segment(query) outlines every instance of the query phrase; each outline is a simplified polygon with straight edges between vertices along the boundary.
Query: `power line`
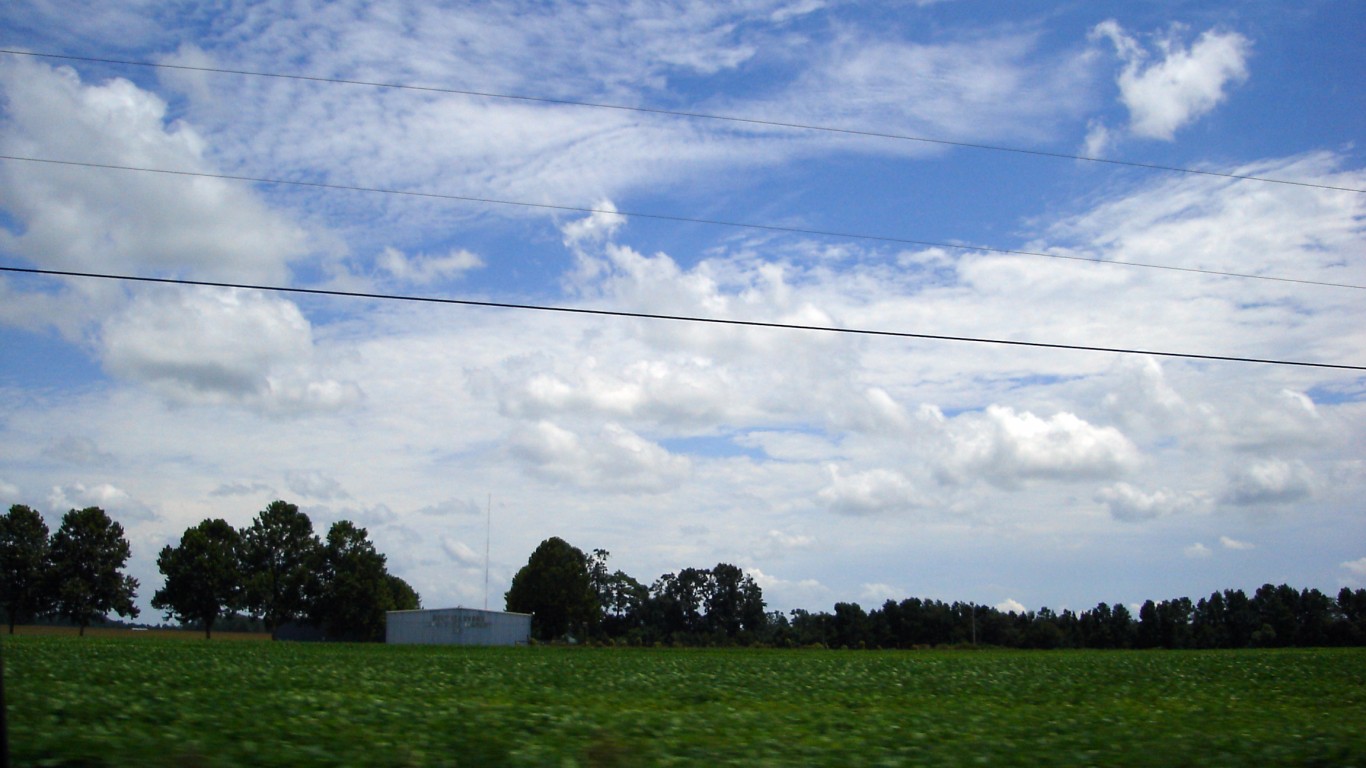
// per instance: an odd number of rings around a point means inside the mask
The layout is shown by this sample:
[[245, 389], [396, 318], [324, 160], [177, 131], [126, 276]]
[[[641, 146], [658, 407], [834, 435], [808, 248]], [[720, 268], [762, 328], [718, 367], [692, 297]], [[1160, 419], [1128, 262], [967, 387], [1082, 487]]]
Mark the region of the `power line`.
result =
[[213, 179], [425, 198], [592, 214], [610, 214], [626, 217], [846, 239], [861, 240], [970, 251], [1058, 259], [1103, 265], [1154, 269], [1217, 276], [1361, 290], [1366, 290], [1366, 285], [1333, 282], [1128, 261], [1122, 262], [1090, 257], [876, 235], [838, 231], [680, 216], [676, 215], [541, 203], [441, 193], [226, 174], [153, 168], [0, 154], [0, 160]]
[[1010, 153], [1170, 172], [1365, 194], [1366, 189], [1330, 185], [1270, 177], [1232, 173], [1023, 148], [912, 135], [701, 112], [637, 106], [454, 88], [222, 68], [3, 49], [0, 53], [14, 55], [108, 64], [245, 76], [447, 94], [642, 113], [696, 119], [911, 142], [987, 151]]
[[637, 319], [658, 320], [771, 329], [824, 332], [854, 335], [972, 343], [1060, 350], [1099, 352], [1212, 361], [1248, 363], [1344, 370], [1366, 371], [1366, 365], [1353, 365], [1190, 353], [963, 336], [746, 320], [534, 304], [312, 288], [305, 288], [210, 281], [0, 266], [2, 272], [186, 286], [251, 290], [280, 293], [423, 303]]

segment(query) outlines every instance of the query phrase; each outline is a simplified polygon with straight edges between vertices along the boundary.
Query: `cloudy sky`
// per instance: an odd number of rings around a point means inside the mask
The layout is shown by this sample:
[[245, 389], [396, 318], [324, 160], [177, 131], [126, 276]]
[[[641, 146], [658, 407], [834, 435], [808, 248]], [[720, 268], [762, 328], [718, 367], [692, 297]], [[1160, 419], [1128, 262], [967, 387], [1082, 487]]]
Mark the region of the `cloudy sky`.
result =
[[[1366, 365], [1365, 5], [1347, 1], [992, 4], [973, 0], [560, 3], [304, 2], [118, 3], [12, 0], [0, 15], [0, 266], [403, 295], [1358, 366]], [[320, 530], [341, 517], [360, 523], [429, 607], [484, 604], [485, 513], [491, 508], [490, 604], [544, 537], [612, 551], [611, 564], [648, 583], [665, 572], [730, 562], [749, 570], [778, 610], [918, 596], [998, 605], [1076, 609], [1279, 583], [1330, 590], [1366, 586], [1366, 386], [1362, 371], [45, 276], [0, 272], [0, 501], [39, 507], [53, 527], [67, 509], [100, 504], [128, 529], [146, 618], [159, 549], [206, 516], [244, 525], [273, 498], [299, 503]]]

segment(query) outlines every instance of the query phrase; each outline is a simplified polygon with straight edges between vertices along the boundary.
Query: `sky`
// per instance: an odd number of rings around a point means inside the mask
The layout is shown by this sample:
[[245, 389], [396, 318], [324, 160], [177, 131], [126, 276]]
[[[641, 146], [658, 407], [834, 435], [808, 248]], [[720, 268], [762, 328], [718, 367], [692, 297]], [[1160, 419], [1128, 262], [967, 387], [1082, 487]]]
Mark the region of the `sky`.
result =
[[[979, 0], [473, 3], [337, 1], [180, 3], [11, 0], [0, 12], [0, 266], [1352, 366], [1366, 365], [1366, 5], [1352, 1], [986, 3]], [[1356, 370], [1, 272], [0, 277], [0, 502], [37, 507], [54, 530], [66, 510], [98, 504], [126, 528], [144, 619], [155, 620], [156, 553], [206, 517], [244, 526], [275, 498], [299, 504], [322, 534], [337, 519], [356, 521], [429, 607], [494, 607], [539, 541], [556, 535], [648, 584], [666, 572], [733, 562], [756, 579], [773, 611], [920, 597], [1021, 609], [1076, 609], [1286, 583], [1332, 592], [1366, 583], [1366, 377]]]

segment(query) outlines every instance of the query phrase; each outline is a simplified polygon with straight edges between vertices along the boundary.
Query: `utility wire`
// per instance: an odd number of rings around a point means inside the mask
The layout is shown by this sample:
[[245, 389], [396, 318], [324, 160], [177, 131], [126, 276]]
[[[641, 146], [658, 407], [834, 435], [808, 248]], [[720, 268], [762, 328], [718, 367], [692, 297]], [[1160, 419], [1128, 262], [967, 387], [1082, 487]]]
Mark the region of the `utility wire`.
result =
[[1366, 371], [1366, 366], [1162, 351], [935, 334], [759, 321], [534, 304], [312, 288], [304, 288], [224, 282], [0, 266], [2, 272], [188, 286], [251, 290], [280, 293], [382, 300], [624, 318], [671, 321], [717, 325], [818, 332], [1011, 346], [1074, 351], [1083, 351], [1189, 359], [1361, 371]]
[[1177, 173], [1359, 193], [1366, 193], [1366, 189], [1347, 187], [1261, 176], [1232, 173], [1006, 146], [950, 140], [939, 138], [709, 113], [533, 96], [454, 88], [221, 68], [4, 49], [0, 53], [14, 55], [129, 66], [223, 74], [447, 94], [652, 114], [706, 120], [912, 142], [969, 149], [1030, 155], [1048, 158], [1097, 163]]
[[541, 203], [440, 193], [238, 175], [142, 167], [0, 154], [0, 160], [191, 177], [358, 192], [373, 193], [592, 214], [609, 214], [627, 217], [845, 239], [862, 240], [980, 252], [1058, 259], [1105, 265], [1154, 269], [1218, 276], [1361, 290], [1366, 290], [1366, 285], [1353, 284], [1138, 262], [1119, 262], [1098, 258], [984, 246], [921, 240], [889, 236], [680, 216], [676, 215]]

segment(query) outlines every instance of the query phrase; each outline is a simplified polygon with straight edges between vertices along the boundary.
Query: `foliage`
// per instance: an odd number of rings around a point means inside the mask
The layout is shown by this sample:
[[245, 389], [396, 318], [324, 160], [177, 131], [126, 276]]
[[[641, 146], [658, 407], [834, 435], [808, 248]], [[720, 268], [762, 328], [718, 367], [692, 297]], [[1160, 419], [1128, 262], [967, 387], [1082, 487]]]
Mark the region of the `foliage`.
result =
[[311, 520], [293, 504], [278, 500], [269, 504], [243, 533], [242, 566], [245, 576], [245, 604], [252, 613], [262, 618], [273, 635], [282, 624], [304, 617], [308, 606], [308, 595], [320, 545], [314, 533]]
[[[224, 616], [238, 629], [261, 620], [274, 638], [283, 624], [306, 617], [321, 626], [332, 639], [383, 640], [386, 611], [415, 609], [421, 605], [420, 596], [406, 581], [387, 572], [385, 556], [376, 551], [365, 530], [346, 520], [332, 525], [325, 544], [317, 541], [311, 520], [293, 504], [275, 500], [242, 532], [221, 519], [207, 520], [185, 531], [178, 545], [164, 547], [156, 560], [166, 582], [154, 595], [151, 604], [185, 626], [203, 627], [206, 639]], [[12, 628], [19, 619], [42, 619], [54, 611], [83, 630], [94, 620], [103, 620], [111, 610], [122, 616], [138, 616], [134, 603], [137, 580], [119, 573], [131, 554], [121, 526], [96, 507], [67, 513], [59, 530], [49, 538], [40, 514], [25, 506], [15, 505], [0, 521], [0, 571], [4, 576], [1, 607]], [[236, 615], [243, 608], [250, 616]]]
[[322, 627], [328, 638], [366, 641], [383, 640], [385, 631], [385, 612], [395, 607], [389, 583], [385, 556], [377, 552], [368, 538], [367, 530], [344, 520], [333, 524], [319, 553], [316, 575], [316, 594], [310, 600], [309, 612], [313, 621]]
[[163, 588], [157, 591], [151, 601], [153, 607], [166, 611], [166, 618], [181, 622], [202, 624], [206, 638], [210, 637], [214, 623], [218, 618], [239, 608], [242, 602], [241, 537], [233, 527], [222, 519], [206, 520], [184, 532], [178, 547], [165, 546], [159, 555], [157, 563], [166, 580]]
[[[516, 609], [534, 613], [542, 626], [554, 626], [566, 600], [578, 600], [583, 579], [596, 599], [599, 622], [585, 626], [584, 636], [617, 644], [711, 646], [762, 644], [771, 646], [894, 649], [967, 644], [1030, 649], [1081, 648], [1104, 649], [1152, 648], [1183, 649], [1366, 645], [1366, 590], [1342, 588], [1335, 600], [1314, 589], [1296, 590], [1286, 585], [1263, 585], [1250, 597], [1240, 590], [1225, 590], [1194, 602], [1186, 597], [1142, 604], [1136, 619], [1125, 605], [1101, 603], [1083, 613], [1050, 610], [1007, 612], [989, 606], [913, 598], [887, 602], [869, 611], [856, 603], [836, 603], [833, 613], [792, 610], [790, 617], [766, 611], [761, 588], [743, 569], [722, 562], [710, 569], [688, 568], [662, 575], [648, 588], [622, 571], [609, 571], [607, 551], [596, 548], [589, 557], [557, 538], [540, 545], [561, 554], [535, 604], [523, 593]], [[571, 578], [576, 586], [568, 593], [555, 592]], [[536, 633], [541, 640], [559, 636], [561, 632]], [[549, 557], [539, 547], [532, 560]], [[518, 576], [530, 578], [531, 562]]]
[[120, 524], [111, 520], [100, 507], [90, 507], [80, 510], [70, 510], [63, 518], [61, 526], [53, 535], [50, 543], [51, 575], [57, 612], [83, 629], [112, 611], [122, 616], [138, 616], [139, 610], [133, 603], [138, 585], [138, 580], [120, 573], [130, 556], [130, 548]]
[[0, 604], [4, 608], [9, 624], [9, 633], [13, 635], [16, 622], [44, 613], [50, 608], [53, 601], [48, 577], [49, 567], [49, 531], [40, 514], [27, 506], [15, 504], [0, 520]]
[[543, 541], [530, 556], [528, 563], [515, 574], [505, 598], [507, 611], [533, 614], [532, 631], [536, 639], [551, 640], [575, 633], [582, 637], [599, 622], [601, 609], [589, 573], [589, 561], [583, 552], [556, 536]]
[[14, 764], [109, 766], [404, 766], [925, 765], [1289, 766], [1366, 765], [1366, 737], [1359, 714], [1366, 706], [1366, 651], [1358, 649], [1269, 649], [1229, 652], [907, 652], [853, 653], [727, 649], [723, 650], [403, 647], [350, 644], [199, 643], [171, 640], [19, 637], [6, 643]]
[[421, 602], [420, 595], [402, 578], [388, 573], [386, 580], [392, 606], [389, 610], [415, 610], [421, 608]]

